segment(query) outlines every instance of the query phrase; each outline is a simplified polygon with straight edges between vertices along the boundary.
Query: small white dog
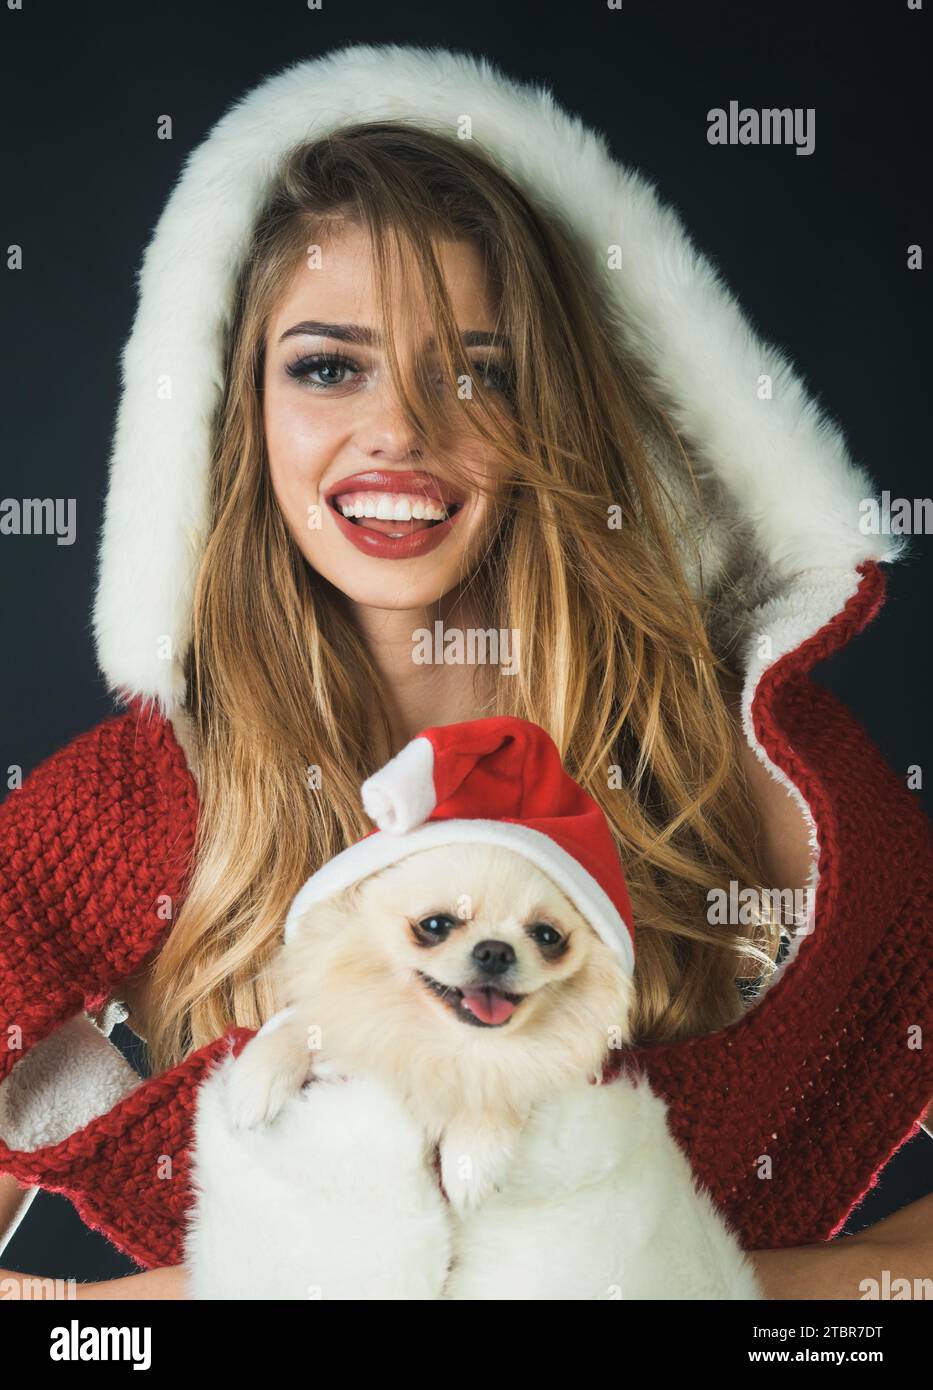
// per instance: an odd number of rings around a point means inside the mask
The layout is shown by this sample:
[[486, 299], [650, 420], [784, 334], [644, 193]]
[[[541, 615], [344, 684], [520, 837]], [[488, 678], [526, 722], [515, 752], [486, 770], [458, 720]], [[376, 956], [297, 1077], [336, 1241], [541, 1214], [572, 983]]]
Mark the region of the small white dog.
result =
[[[192, 1216], [187, 1258], [196, 1297], [304, 1296], [406, 1298], [760, 1298], [750, 1264], [669, 1133], [665, 1107], [643, 1078], [598, 1084], [608, 1052], [629, 1043], [634, 984], [624, 965], [547, 875], [514, 851], [496, 845], [465, 844], [416, 851], [309, 909], [272, 965], [276, 995], [286, 1006], [222, 1069], [214, 1095], [203, 1085], [193, 1173], [201, 1199]], [[257, 1234], [247, 1249], [237, 1243], [252, 1220]], [[296, 1283], [290, 1282], [289, 1258], [301, 1246]], [[287, 1180], [294, 1184], [288, 1202], [279, 1199]], [[275, 1155], [276, 1134], [289, 1153]]]
[[349, 1073], [374, 1072], [402, 1098], [422, 1127], [428, 1144], [439, 1149], [444, 1192], [458, 1210], [478, 1204], [501, 1177], [533, 1106], [576, 1081], [599, 1077], [608, 1049], [628, 1042], [633, 986], [617, 955], [594, 934], [563, 893], [530, 862], [499, 846], [472, 845], [419, 851], [310, 910], [275, 962], [275, 992], [290, 1008], [278, 1026], [250, 1041], [233, 1071], [230, 1094], [234, 1122], [246, 1128], [272, 1119], [325, 1059]]

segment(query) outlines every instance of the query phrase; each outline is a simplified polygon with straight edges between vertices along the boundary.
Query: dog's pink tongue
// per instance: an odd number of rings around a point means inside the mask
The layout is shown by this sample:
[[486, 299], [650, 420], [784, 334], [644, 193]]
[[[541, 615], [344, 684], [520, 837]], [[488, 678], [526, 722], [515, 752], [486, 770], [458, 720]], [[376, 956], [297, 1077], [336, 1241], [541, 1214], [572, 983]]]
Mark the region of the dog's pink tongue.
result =
[[475, 1015], [481, 1021], [488, 1024], [499, 1024], [507, 1020], [515, 1010], [516, 1004], [494, 990], [486, 988], [463, 991], [462, 1005]]

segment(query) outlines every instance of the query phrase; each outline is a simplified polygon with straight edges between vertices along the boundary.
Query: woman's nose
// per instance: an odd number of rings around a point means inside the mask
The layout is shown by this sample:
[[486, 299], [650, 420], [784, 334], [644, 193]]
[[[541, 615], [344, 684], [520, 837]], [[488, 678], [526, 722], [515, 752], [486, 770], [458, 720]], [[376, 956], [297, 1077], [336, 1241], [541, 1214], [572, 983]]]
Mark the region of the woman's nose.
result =
[[422, 456], [423, 443], [405, 414], [398, 396], [388, 384], [374, 389], [366, 404], [364, 416], [359, 422], [356, 434], [356, 443], [364, 454], [390, 461], [405, 461]]

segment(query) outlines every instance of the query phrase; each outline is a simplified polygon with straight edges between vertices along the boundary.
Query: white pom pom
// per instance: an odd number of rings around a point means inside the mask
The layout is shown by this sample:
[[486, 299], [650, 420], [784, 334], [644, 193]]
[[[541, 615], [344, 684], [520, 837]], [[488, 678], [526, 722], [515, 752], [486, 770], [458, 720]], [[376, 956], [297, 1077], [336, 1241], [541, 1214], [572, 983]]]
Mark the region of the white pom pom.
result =
[[422, 824], [436, 807], [434, 780], [434, 751], [431, 742], [422, 736], [413, 740], [383, 767], [364, 782], [361, 790], [364, 809], [381, 831], [402, 834]]

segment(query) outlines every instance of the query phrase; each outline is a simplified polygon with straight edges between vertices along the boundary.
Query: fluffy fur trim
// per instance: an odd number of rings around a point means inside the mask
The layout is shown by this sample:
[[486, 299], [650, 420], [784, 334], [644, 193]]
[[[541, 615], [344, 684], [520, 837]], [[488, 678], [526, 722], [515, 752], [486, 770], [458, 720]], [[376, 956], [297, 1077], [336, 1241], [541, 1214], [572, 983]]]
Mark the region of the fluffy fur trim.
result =
[[664, 1104], [643, 1079], [595, 1086], [582, 1083], [534, 1110], [501, 1184], [484, 1203], [460, 1216], [442, 1198], [425, 1145], [407, 1111], [379, 1081], [362, 1077], [315, 1080], [288, 1103], [273, 1125], [247, 1132], [230, 1129], [225, 1093], [233, 1059], [227, 1058], [200, 1086], [193, 1162], [195, 1201], [190, 1213], [185, 1259], [194, 1298], [534, 1300], [753, 1299], [762, 1297], [750, 1263], [705, 1191], [698, 1189], [688, 1163], [669, 1132]]
[[625, 1078], [606, 1086], [579, 1084], [536, 1109], [517, 1147], [505, 1181], [480, 1208], [455, 1225], [456, 1259], [443, 1296], [457, 1300], [750, 1300], [762, 1297], [751, 1263], [706, 1192], [697, 1186], [688, 1161], [669, 1133], [665, 1106], [643, 1077], [634, 1083]]
[[316, 1078], [291, 1101], [273, 1125], [251, 1131], [232, 1128], [226, 1101], [227, 1080], [236, 1060], [228, 1056], [199, 1087], [192, 1175], [195, 1203], [189, 1215], [184, 1264], [190, 1275], [189, 1292], [194, 1299], [422, 1300], [440, 1298], [450, 1259], [450, 1236], [442, 1195], [433, 1178], [425, 1144], [412, 1118], [383, 1084], [372, 1078]]
[[380, 870], [422, 850], [457, 844], [497, 845], [517, 853], [548, 875], [566, 894], [603, 941], [620, 956], [629, 974], [634, 972], [633, 926], [624, 921], [609, 895], [583, 865], [551, 837], [527, 825], [478, 817], [430, 821], [400, 836], [386, 831], [372, 832], [327, 862], [306, 881], [290, 905], [284, 928], [285, 942], [293, 941], [299, 930], [301, 918], [313, 904], [322, 902]]
[[[870, 481], [850, 457], [839, 429], [822, 413], [781, 351], [758, 338], [714, 267], [694, 249], [678, 217], [644, 178], [614, 161], [603, 137], [560, 108], [548, 90], [511, 82], [483, 59], [437, 49], [359, 45], [295, 64], [264, 81], [234, 105], [187, 160], [142, 261], [137, 315], [122, 357], [123, 391], [117, 418], [100, 553], [93, 626], [99, 664], [112, 689], [153, 699], [170, 716], [184, 696], [183, 659], [190, 640], [194, 579], [205, 541], [211, 418], [221, 395], [224, 336], [232, 315], [234, 282], [254, 223], [284, 153], [296, 143], [356, 120], [403, 117], [456, 137], [465, 113], [472, 123], [472, 136], [537, 202], [561, 215], [601, 278], [611, 323], [680, 429], [703, 479], [705, 515], [691, 527], [699, 548], [683, 555], [693, 581], [722, 582], [723, 630], [745, 630], [743, 615], [729, 608], [738, 593], [752, 607], [780, 595], [800, 617], [798, 637], [815, 630], [816, 616], [799, 608], [797, 577], [819, 565], [841, 577], [865, 559], [892, 560], [898, 541], [860, 533], [858, 504], [873, 493]], [[690, 491], [681, 463], [650, 442], [676, 501], [689, 503]]]

